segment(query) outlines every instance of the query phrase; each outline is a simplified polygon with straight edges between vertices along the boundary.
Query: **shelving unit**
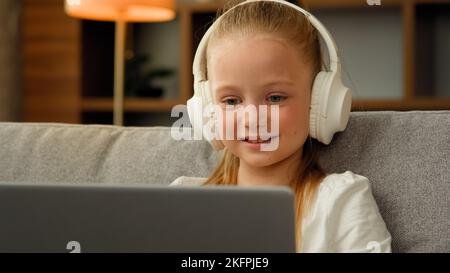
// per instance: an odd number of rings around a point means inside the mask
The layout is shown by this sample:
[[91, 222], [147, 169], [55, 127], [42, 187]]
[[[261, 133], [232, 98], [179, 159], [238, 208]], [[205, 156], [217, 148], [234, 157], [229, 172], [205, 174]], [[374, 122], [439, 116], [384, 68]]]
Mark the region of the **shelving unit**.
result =
[[[442, 76], [444, 69], [433, 69], [442, 66], [450, 61], [448, 50], [450, 33], [450, 1], [438, 0], [429, 0], [381, 1], [381, 6], [370, 6], [361, 1], [339, 1], [339, 4], [333, 4], [332, 0], [306, 1], [307, 7], [321, 19], [335, 36], [337, 43], [342, 45], [341, 52], [350, 64], [349, 70], [354, 74], [361, 74], [369, 71], [372, 87], [366, 83], [361, 85], [367, 89], [376, 88], [385, 84], [385, 80], [390, 81], [393, 73], [401, 75], [401, 89], [394, 91], [400, 96], [396, 98], [377, 98], [376, 92], [368, 92], [376, 95], [371, 97], [358, 97], [366, 90], [354, 90], [355, 98], [353, 105], [353, 110], [427, 110], [450, 109], [450, 82], [448, 77]], [[374, 40], [365, 45], [368, 62], [355, 66], [352, 62], [352, 52], [344, 52], [349, 46], [349, 41], [344, 39], [340, 41], [340, 34], [345, 34], [345, 28], [338, 29], [332, 24], [326, 25], [327, 20], [330, 15], [336, 17], [347, 16], [347, 27], [351, 29], [355, 38], [364, 35], [364, 30], [373, 35]], [[366, 19], [357, 21], [354, 26], [348, 22], [355, 18], [348, 15], [352, 12], [359, 18], [359, 14], [364, 14]], [[401, 47], [399, 52], [398, 44], [393, 43], [396, 37], [391, 34], [397, 31], [401, 40]], [[398, 54], [389, 57], [389, 43], [392, 50]], [[401, 65], [398, 67], [398, 61], [392, 58], [401, 58]], [[382, 54], [375, 49], [386, 49]], [[367, 24], [372, 16], [372, 25]], [[397, 70], [392, 70], [392, 65], [397, 66]], [[387, 74], [383, 78], [378, 76], [383, 73]], [[378, 67], [378, 70], [374, 71], [373, 66]], [[440, 87], [435, 89], [437, 81]], [[376, 19], [381, 23], [376, 25]], [[319, 15], [325, 13], [323, 18]], [[382, 87], [384, 91], [387, 87]]]
[[[85, 20], [81, 22], [82, 26], [82, 60], [83, 66], [81, 79], [83, 88], [81, 102], [81, 111], [86, 112], [104, 112], [112, 111], [113, 107], [112, 93], [113, 87], [113, 79], [114, 75], [113, 66], [114, 49], [112, 45], [114, 40], [114, 23], [106, 22], [87, 21]], [[126, 97], [124, 103], [124, 108], [126, 112], [162, 112], [169, 111], [175, 105], [184, 103], [180, 98], [168, 96], [155, 98], [151, 97]], [[147, 24], [128, 24], [128, 34], [129, 40], [127, 44], [129, 52], [136, 52], [135, 43], [136, 29], [141, 29]]]
[[[182, 104], [182, 102], [178, 100], [159, 99], [145, 98], [127, 98], [124, 102], [124, 108], [126, 112], [145, 112], [151, 110], [151, 111], [160, 112], [170, 111], [172, 107], [178, 104]], [[83, 99], [81, 108], [85, 111], [92, 111], [90, 112], [99, 111], [112, 111], [113, 103], [112, 98], [91, 98], [87, 97]]]
[[[305, 7], [318, 17], [332, 33], [340, 49], [343, 65], [347, 72], [343, 79], [353, 89], [354, 97], [353, 110], [413, 110], [450, 109], [450, 78], [446, 66], [450, 61], [450, 0], [381, 0], [381, 6], [370, 6], [363, 0], [304, 0]], [[63, 9], [63, 0], [24, 0], [23, 29], [25, 121], [57, 121], [79, 123], [108, 123], [112, 112], [113, 68], [113, 52], [114, 24], [80, 21], [65, 16]], [[223, 2], [211, 2], [183, 3], [178, 6], [176, 20], [168, 25], [161, 25], [148, 32], [145, 26], [130, 25], [130, 47], [139, 48], [139, 33], [157, 44], [159, 36], [165, 31], [175, 39], [171, 42], [161, 41], [172, 46], [153, 53], [171, 57], [179, 62], [174, 84], [178, 90], [169, 92], [169, 96], [158, 98], [125, 98], [125, 114], [130, 118], [128, 125], [133, 123], [132, 118], [148, 115], [169, 115], [173, 106], [186, 103], [193, 93], [192, 61], [195, 51], [202, 36], [212, 22]]]

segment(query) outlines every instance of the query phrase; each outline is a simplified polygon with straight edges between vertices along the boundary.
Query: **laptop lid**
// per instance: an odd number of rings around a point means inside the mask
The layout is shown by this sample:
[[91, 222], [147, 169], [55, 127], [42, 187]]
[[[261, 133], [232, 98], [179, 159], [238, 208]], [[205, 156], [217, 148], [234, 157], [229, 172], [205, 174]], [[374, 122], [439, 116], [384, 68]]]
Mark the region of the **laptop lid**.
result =
[[179, 252], [197, 253], [254, 252], [258, 253], [277, 252], [295, 252], [294, 217], [293, 192], [287, 187], [181, 186], [174, 187], [149, 185], [87, 184], [82, 185], [26, 184], [16, 183], [0, 183], [0, 252], [158, 252], [162, 253]]

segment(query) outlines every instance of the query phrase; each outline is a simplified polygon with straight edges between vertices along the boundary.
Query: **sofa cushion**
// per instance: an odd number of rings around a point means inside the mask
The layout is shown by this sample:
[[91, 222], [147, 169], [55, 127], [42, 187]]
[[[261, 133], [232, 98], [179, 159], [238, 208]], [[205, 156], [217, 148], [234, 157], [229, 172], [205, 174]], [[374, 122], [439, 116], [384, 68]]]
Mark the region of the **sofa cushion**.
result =
[[322, 146], [320, 154], [321, 163], [327, 171], [340, 172], [347, 170], [366, 176], [371, 181], [373, 192], [393, 239], [392, 245], [393, 251], [402, 252], [450, 252], [450, 111], [427, 111], [393, 112], [361, 112], [353, 115], [345, 132], [336, 135], [331, 146]]
[[201, 141], [176, 141], [171, 138], [170, 127], [119, 127], [104, 125], [79, 125], [36, 123], [0, 123], [0, 180], [7, 181], [60, 183], [134, 183], [167, 184], [179, 176], [184, 175], [199, 175], [206, 176], [217, 160], [208, 143]]

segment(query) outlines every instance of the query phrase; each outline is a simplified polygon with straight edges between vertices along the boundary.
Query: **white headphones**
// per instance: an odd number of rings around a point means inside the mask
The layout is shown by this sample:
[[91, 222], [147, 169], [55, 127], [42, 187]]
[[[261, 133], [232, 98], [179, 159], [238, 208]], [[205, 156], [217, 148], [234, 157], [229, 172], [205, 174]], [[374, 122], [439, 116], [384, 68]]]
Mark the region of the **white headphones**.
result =
[[[341, 68], [338, 56], [337, 48], [331, 35], [318, 19], [308, 12], [293, 4], [282, 0], [248, 0], [233, 7], [223, 14], [224, 15], [235, 7], [249, 3], [262, 1], [269, 2], [274, 2], [286, 5], [295, 9], [302, 13], [318, 31], [325, 42], [328, 51], [330, 62], [330, 66], [329, 71], [323, 70], [317, 74], [314, 80], [311, 97], [309, 135], [324, 144], [329, 144], [333, 137], [334, 133], [345, 130], [350, 114], [352, 97], [350, 89], [344, 86], [341, 79]], [[202, 109], [194, 104], [194, 98], [201, 99], [203, 106], [214, 103], [214, 94], [210, 88], [208, 79], [206, 77], [206, 49], [210, 34], [221, 17], [212, 24], [212, 25], [207, 31], [200, 42], [195, 55], [193, 64], [194, 84], [194, 96], [187, 101], [187, 108], [190, 121], [194, 128], [194, 116], [203, 117]], [[224, 148], [222, 141], [218, 138], [218, 134], [211, 136], [207, 130], [202, 130], [204, 137], [209, 140], [215, 150], [220, 150]], [[214, 119], [214, 115], [205, 119], [202, 119], [204, 125], [210, 119]]]

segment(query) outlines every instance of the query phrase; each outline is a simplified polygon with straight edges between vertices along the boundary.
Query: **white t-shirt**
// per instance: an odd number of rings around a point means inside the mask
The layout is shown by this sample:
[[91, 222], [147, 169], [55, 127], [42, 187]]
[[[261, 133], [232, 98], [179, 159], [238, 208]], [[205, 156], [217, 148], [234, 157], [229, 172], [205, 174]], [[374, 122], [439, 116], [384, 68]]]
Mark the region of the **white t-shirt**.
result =
[[[302, 223], [302, 229], [301, 252], [391, 252], [391, 236], [381, 216], [377, 205], [372, 194], [371, 187], [369, 181], [366, 177], [352, 173], [350, 170], [340, 174], [338, 173], [328, 174], [320, 184], [316, 197], [308, 213], [304, 217]], [[170, 186], [181, 185], [187, 185], [198, 186], [203, 184], [207, 178], [181, 176], [172, 182]]]

